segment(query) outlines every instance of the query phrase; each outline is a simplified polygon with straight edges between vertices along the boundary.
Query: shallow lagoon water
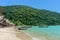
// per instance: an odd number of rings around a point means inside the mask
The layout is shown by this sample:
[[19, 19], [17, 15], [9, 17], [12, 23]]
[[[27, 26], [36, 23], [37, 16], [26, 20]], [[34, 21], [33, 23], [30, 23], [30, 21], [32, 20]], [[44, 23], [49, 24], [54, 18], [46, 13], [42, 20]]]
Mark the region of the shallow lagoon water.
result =
[[57, 26], [49, 26], [45, 28], [44, 26], [44, 28], [40, 28], [37, 26], [32, 26], [32, 28], [29, 28], [26, 30], [23, 31], [29, 34], [34, 37], [41, 38], [45, 38], [47, 40], [60, 40], [60, 25]]

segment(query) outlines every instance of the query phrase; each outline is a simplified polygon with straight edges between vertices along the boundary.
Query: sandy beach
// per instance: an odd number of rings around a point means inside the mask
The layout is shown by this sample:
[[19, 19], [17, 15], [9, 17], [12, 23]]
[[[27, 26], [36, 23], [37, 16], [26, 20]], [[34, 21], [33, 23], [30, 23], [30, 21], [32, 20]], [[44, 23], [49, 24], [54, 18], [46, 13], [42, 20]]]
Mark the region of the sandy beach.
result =
[[7, 27], [5, 28], [0, 28], [0, 40], [32, 40], [32, 38], [31, 38], [23, 33], [24, 32], [19, 32], [21, 33], [14, 31], [16, 30], [12, 27]]

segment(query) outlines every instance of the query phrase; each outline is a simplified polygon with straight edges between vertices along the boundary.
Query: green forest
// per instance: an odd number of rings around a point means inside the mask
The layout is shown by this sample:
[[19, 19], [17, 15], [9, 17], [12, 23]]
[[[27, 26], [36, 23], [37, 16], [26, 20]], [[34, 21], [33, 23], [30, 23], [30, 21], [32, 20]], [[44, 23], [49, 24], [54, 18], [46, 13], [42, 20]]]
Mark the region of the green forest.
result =
[[12, 6], [0, 6], [0, 8], [4, 9], [2, 11], [2, 12], [6, 19], [7, 18], [8, 19], [16, 25], [18, 26], [19, 25], [32, 25], [37, 26], [50, 25], [60, 25], [60, 13], [55, 12], [43, 9], [37, 9], [32, 7], [21, 5], [16, 5]]

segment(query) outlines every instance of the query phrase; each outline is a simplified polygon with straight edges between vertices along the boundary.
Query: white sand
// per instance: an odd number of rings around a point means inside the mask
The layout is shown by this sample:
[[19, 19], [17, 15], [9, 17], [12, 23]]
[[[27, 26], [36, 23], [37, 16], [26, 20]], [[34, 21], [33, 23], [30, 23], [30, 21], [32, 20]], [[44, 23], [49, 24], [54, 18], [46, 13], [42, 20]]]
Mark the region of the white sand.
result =
[[[14, 34], [11, 28], [0, 28], [0, 40], [21, 40], [21, 39], [16, 37], [16, 34]], [[9, 33], [9, 31], [10, 31], [10, 32]]]

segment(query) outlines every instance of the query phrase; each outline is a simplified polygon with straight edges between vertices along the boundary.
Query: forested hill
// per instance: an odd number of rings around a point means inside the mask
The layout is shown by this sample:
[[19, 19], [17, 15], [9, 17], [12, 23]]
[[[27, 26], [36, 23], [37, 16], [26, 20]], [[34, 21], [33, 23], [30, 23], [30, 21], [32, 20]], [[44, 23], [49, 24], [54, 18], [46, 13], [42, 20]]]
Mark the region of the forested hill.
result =
[[16, 5], [14, 6], [4, 6], [0, 7], [3, 8], [3, 15], [6, 16], [4, 17], [8, 19], [16, 25], [34, 25], [38, 26], [45, 25], [60, 25], [60, 14], [56, 12], [48, 11], [50, 10], [38, 9], [26, 6], [21, 6], [23, 5], [18, 6], [20, 5]]

